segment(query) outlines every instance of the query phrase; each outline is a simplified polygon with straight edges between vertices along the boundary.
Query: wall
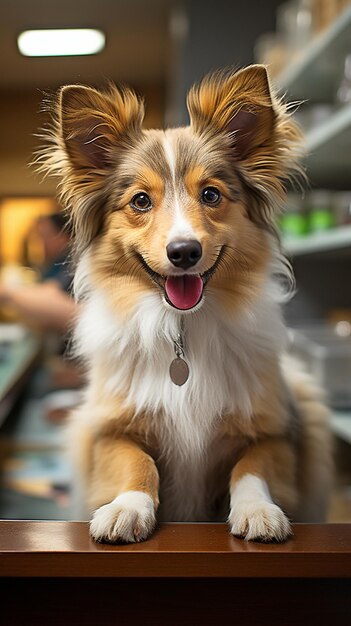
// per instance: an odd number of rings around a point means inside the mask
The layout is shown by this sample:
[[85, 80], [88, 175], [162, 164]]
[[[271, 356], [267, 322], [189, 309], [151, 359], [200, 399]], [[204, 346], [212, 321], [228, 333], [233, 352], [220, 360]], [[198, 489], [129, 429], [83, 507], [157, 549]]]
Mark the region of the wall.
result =
[[[0, 167], [0, 198], [15, 196], [49, 196], [55, 194], [56, 185], [55, 181], [48, 179], [44, 180], [29, 165], [33, 157], [34, 152], [40, 144], [39, 138], [35, 136], [46, 121], [46, 117], [40, 110], [44, 96], [43, 92], [39, 90], [28, 90], [19, 92], [0, 92], [0, 118], [1, 122]], [[135, 86], [138, 93], [145, 96], [146, 108], [145, 127], [158, 127], [163, 125], [164, 101], [164, 94], [165, 88], [163, 84]]]
[[174, 123], [186, 123], [188, 118], [185, 105], [186, 93], [191, 85], [209, 71], [228, 66], [243, 66], [254, 62], [254, 48], [260, 34], [274, 31], [276, 24], [276, 8], [281, 4], [281, 0], [246, 0], [242, 2], [223, 0], [218, 0], [210, 2], [202, 0], [183, 0], [182, 8], [178, 8], [178, 19], [171, 30], [173, 34], [173, 51], [177, 58], [173, 63], [174, 83], [170, 92], [168, 119]]

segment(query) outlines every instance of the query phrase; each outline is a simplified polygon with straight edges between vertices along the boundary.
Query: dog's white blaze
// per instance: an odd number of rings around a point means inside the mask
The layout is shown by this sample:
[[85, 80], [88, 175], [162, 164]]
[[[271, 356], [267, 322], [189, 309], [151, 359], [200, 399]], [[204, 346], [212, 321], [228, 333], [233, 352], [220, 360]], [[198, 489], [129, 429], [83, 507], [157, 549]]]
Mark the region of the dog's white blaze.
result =
[[173, 181], [172, 205], [173, 213], [173, 223], [168, 235], [167, 241], [170, 242], [174, 240], [183, 238], [188, 239], [197, 239], [196, 235], [190, 222], [186, 218], [182, 210], [181, 203], [175, 182], [175, 172], [176, 158], [171, 139], [165, 132], [163, 144], [167, 161], [169, 165]]
[[164, 133], [164, 141], [163, 143], [166, 156], [171, 172], [173, 180], [175, 180], [175, 169], [176, 161], [174, 152], [171, 140], [167, 133]]

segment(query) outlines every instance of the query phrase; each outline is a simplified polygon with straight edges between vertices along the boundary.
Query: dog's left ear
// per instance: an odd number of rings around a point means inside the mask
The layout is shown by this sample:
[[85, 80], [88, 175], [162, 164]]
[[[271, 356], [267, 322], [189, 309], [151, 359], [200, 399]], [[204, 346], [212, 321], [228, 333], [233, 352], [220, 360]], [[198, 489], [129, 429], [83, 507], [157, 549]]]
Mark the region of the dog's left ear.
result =
[[240, 174], [251, 195], [248, 211], [252, 220], [265, 228], [274, 228], [275, 214], [286, 193], [286, 182], [288, 178], [302, 173], [299, 162], [303, 152], [303, 137], [286, 104], [271, 91], [265, 65], [252, 65], [237, 72], [218, 72], [204, 78], [200, 84], [193, 87], [189, 93], [187, 102], [191, 120], [191, 127], [194, 133], [201, 135], [204, 139], [216, 140], [216, 146], [223, 145], [240, 167]]
[[275, 119], [275, 115], [266, 68], [261, 65], [253, 65], [234, 73], [221, 72], [210, 75], [203, 80], [200, 84], [193, 87], [188, 94], [187, 104], [191, 121], [191, 127], [199, 134], [222, 131], [231, 137], [234, 154], [238, 159], [245, 159], [252, 152], [271, 138]]
[[72, 166], [78, 168], [98, 169], [103, 170], [108, 169], [114, 162], [117, 150], [140, 133], [144, 114], [144, 108], [141, 101], [131, 89], [118, 89], [111, 85], [109, 89], [104, 92], [100, 92], [93, 88], [79, 85], [70, 85], [62, 88], [60, 92], [58, 105], [61, 134], [64, 146]]

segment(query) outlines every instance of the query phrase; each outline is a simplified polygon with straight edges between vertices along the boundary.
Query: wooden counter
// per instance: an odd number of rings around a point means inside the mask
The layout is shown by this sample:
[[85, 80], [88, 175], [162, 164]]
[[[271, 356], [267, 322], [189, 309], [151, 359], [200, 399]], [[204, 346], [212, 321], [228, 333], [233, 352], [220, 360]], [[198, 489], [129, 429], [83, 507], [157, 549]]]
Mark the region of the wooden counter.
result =
[[296, 525], [294, 538], [283, 544], [246, 543], [230, 536], [225, 524], [162, 524], [150, 540], [140, 544], [118, 545], [95, 544], [89, 537], [87, 522], [69, 522], [1, 521], [0, 526], [0, 576], [1, 623], [5, 626], [135, 626], [218, 626], [222, 624], [240, 626], [338, 626], [351, 624], [351, 525]]
[[23, 577], [125, 577], [198, 577], [265, 578], [269, 577], [290, 578], [294, 577], [319, 578], [351, 577], [351, 524], [295, 525], [293, 538], [283, 544], [267, 544], [247, 542], [235, 538], [230, 535], [225, 524], [163, 524], [148, 541], [137, 544], [119, 545], [97, 544], [90, 539], [86, 522], [1, 521], [0, 526], [0, 575]]

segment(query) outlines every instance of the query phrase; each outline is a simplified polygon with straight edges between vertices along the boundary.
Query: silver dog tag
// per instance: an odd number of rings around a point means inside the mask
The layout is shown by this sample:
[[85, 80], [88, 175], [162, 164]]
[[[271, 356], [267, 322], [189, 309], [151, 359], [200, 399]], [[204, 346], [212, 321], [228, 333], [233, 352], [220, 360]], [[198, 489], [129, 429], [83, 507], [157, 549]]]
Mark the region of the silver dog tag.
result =
[[178, 357], [171, 362], [169, 371], [172, 382], [178, 386], [182, 386], [188, 380], [189, 374], [189, 368], [187, 363], [182, 358]]

